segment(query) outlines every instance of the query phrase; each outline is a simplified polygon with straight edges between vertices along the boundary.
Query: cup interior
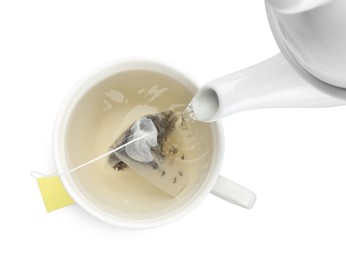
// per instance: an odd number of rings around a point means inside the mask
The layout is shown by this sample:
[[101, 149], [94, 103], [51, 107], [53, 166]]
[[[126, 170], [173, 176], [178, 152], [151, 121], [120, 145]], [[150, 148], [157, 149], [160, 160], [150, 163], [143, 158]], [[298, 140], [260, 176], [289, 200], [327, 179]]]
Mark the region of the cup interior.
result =
[[[190, 101], [197, 89], [194, 83], [178, 72], [163, 64], [147, 61], [125, 61], [125, 62], [107, 65], [89, 75], [79, 83], [67, 98], [58, 117], [54, 134], [53, 148], [57, 169], [60, 173], [78, 166], [108, 151], [113, 142], [130, 126], [139, 118], [146, 115], [164, 111], [169, 109], [176, 112], [183, 111]], [[140, 228], [160, 225], [179, 217], [198, 205], [209, 192], [217, 178], [223, 147], [220, 143], [221, 129], [217, 123], [194, 123], [194, 134], [178, 151], [180, 160], [173, 161], [188, 175], [188, 184], [175, 198], [163, 192], [130, 169], [119, 172], [113, 169], [106, 158], [101, 159], [90, 165], [62, 177], [63, 182], [67, 190], [76, 202], [91, 214], [104, 221], [119, 226]]]

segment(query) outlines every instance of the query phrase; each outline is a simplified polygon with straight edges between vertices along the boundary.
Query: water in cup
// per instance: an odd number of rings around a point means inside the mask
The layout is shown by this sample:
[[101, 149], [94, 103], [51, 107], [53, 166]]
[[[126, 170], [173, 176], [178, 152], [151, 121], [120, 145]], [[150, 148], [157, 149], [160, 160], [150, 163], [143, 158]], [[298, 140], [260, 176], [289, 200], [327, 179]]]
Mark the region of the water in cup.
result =
[[[140, 118], [149, 114], [156, 114], [163, 111], [169, 111], [182, 114], [192, 98], [193, 94], [177, 81], [164, 75], [154, 72], [141, 70], [123, 72], [110, 77], [99, 83], [82, 98], [74, 109], [68, 125], [66, 143], [66, 149], [71, 169], [80, 164], [108, 151], [115, 140]], [[158, 188], [140, 175], [128, 167], [121, 170], [114, 169], [107, 159], [100, 160], [89, 166], [79, 170], [73, 174], [73, 179], [78, 188], [88, 200], [96, 204], [105, 211], [113, 215], [136, 216], [136, 214], [151, 214], [156, 213], [172, 205], [172, 201], [188, 199], [200, 187], [199, 184], [204, 181], [213, 159], [213, 134], [211, 126], [207, 123], [193, 122], [190, 126], [190, 131], [186, 132], [185, 136], [178, 133], [171, 135], [164, 152], [171, 153], [169, 160], [165, 161], [164, 167], [168, 169], [174, 168], [178, 170], [177, 177], [181, 177], [180, 172], [186, 178], [184, 186], [174, 197]], [[174, 177], [171, 182], [174, 184]]]

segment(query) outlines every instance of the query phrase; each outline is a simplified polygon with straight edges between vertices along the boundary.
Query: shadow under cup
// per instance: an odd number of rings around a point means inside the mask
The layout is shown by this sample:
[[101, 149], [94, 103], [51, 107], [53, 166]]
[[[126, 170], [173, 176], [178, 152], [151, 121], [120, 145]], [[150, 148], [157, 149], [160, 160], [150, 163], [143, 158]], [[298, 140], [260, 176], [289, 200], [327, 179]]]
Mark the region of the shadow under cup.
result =
[[[194, 83], [174, 69], [163, 64], [150, 61], [125, 61], [107, 65], [91, 73], [77, 84], [65, 101], [57, 118], [53, 141], [54, 158], [58, 172], [65, 172], [107, 152], [115, 140], [130, 126], [139, 118], [148, 114], [161, 112], [169, 109], [178, 112], [183, 112], [197, 90]], [[60, 176], [66, 189], [75, 201], [90, 214], [108, 223], [118, 226], [132, 228], [141, 228], [157, 226], [170, 222], [184, 215], [197, 206], [211, 190], [218, 176], [223, 154], [223, 145], [220, 140], [222, 136], [221, 129], [217, 122], [212, 124], [193, 122], [193, 136], [178, 141], [178, 157], [172, 163], [177, 164], [184, 173], [188, 175], [188, 184], [176, 197], [172, 197], [154, 186], [130, 169], [120, 171], [114, 170], [108, 161], [108, 156], [70, 174]]]

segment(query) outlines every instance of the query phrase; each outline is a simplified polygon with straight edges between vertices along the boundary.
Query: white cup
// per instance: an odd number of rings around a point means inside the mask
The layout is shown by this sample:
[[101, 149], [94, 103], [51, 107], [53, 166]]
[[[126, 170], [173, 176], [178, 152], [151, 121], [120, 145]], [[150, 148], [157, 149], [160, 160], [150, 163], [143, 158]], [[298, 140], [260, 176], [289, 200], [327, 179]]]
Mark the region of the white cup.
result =
[[[103, 221], [116, 226], [127, 228], [145, 228], [154, 227], [169, 223], [185, 215], [198, 206], [205, 198], [209, 193], [213, 194], [234, 204], [247, 208], [251, 208], [255, 202], [256, 196], [253, 192], [219, 175], [221, 168], [224, 155], [224, 138], [221, 122], [215, 122], [208, 125], [212, 128], [213, 142], [213, 157], [209, 166], [206, 170], [205, 176], [191, 191], [182, 196], [174, 198], [171, 201], [166, 207], [151, 213], [141, 214], [123, 214], [115, 209], [108, 211], [103, 207], [102, 202], [95, 200], [91, 197], [86, 195], [85, 191], [79, 186], [72, 174], [67, 174], [60, 176], [63, 184], [67, 191], [74, 201], [86, 211], [95, 217]], [[141, 70], [152, 71], [170, 77], [184, 86], [191, 93], [191, 97], [197, 92], [198, 88], [196, 84], [183, 74], [171, 66], [164, 63], [145, 59], [131, 59], [112, 62], [93, 71], [80, 80], [68, 95], [63, 103], [60, 111], [57, 117], [53, 137], [53, 153], [56, 166], [58, 172], [67, 172], [71, 167], [69, 160], [69, 152], [67, 143], [72, 141], [67, 139], [67, 133], [71, 126], [71, 120], [74, 110], [82, 99], [89, 93], [97, 88], [110, 77], [114, 77], [118, 74], [126, 71]], [[92, 109], [93, 100], [90, 100], [90, 109]]]

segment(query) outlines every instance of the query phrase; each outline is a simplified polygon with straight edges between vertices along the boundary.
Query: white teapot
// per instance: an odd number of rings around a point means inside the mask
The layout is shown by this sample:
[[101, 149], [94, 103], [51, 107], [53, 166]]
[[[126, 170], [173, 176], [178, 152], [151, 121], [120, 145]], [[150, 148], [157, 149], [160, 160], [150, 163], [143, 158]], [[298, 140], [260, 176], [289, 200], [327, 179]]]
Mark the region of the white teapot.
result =
[[193, 99], [190, 106], [197, 121], [215, 121], [232, 113], [259, 108], [280, 107], [318, 107], [346, 105], [346, 0], [266, 0], [266, 11], [272, 31], [281, 53], [265, 61], [253, 66], [209, 82], [200, 89]]

